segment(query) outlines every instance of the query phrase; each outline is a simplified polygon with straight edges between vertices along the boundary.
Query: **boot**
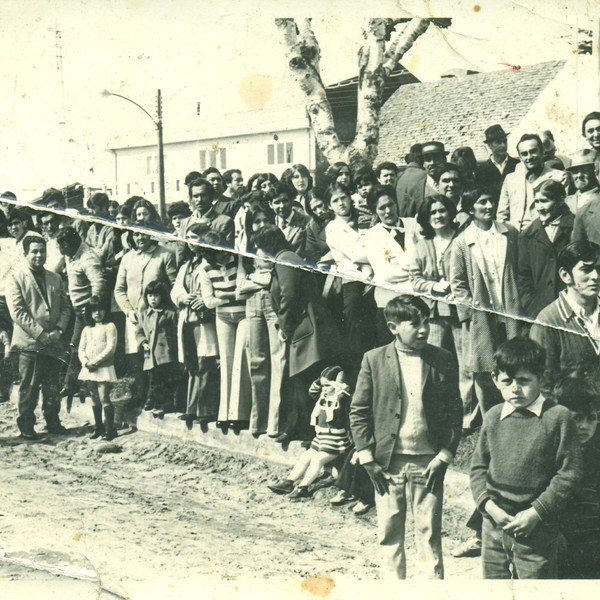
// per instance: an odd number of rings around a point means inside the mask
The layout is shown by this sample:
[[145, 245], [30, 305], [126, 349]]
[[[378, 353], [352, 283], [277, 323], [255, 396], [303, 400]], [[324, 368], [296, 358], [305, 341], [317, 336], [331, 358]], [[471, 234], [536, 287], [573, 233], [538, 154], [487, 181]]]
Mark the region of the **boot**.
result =
[[104, 409], [104, 426], [105, 432], [101, 439], [108, 441], [111, 441], [117, 437], [114, 421], [114, 415], [115, 411], [113, 406], [105, 406]]
[[102, 407], [94, 405], [93, 410], [95, 426], [93, 433], [90, 435], [90, 439], [97, 439], [104, 434], [105, 430], [102, 420]]

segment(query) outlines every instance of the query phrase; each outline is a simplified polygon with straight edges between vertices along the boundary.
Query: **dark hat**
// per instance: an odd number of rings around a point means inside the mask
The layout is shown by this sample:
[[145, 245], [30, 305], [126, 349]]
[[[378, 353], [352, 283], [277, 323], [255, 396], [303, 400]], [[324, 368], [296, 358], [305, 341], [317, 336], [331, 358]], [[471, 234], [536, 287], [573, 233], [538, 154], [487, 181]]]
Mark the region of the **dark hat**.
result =
[[6, 191], [1, 194], [0, 193], [0, 198], [3, 199], [13, 200], [17, 200], [17, 198], [15, 194], [13, 192], [9, 191]]
[[443, 143], [435, 141], [430, 141], [432, 142], [427, 142], [423, 144], [421, 149], [420, 156], [424, 156], [428, 154], [434, 154], [438, 153], [448, 155], [450, 152], [446, 151]]
[[508, 133], [504, 131], [501, 125], [496, 124], [491, 126], [485, 130], [485, 138], [484, 143], [489, 143], [507, 137]]

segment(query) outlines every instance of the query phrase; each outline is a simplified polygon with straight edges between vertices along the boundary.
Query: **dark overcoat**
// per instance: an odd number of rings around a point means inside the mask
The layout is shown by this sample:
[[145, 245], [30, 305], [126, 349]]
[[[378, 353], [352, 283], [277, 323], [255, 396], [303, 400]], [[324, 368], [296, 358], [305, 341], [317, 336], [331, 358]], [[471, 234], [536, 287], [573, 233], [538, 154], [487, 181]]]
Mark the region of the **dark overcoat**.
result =
[[328, 310], [323, 306], [314, 275], [302, 268], [304, 263], [297, 254], [289, 250], [285, 250], [277, 254], [270, 289], [274, 308], [278, 318], [278, 326], [285, 336], [289, 354], [289, 376], [292, 377], [304, 371], [320, 361], [327, 360], [333, 365], [341, 350], [341, 342], [332, 317]]

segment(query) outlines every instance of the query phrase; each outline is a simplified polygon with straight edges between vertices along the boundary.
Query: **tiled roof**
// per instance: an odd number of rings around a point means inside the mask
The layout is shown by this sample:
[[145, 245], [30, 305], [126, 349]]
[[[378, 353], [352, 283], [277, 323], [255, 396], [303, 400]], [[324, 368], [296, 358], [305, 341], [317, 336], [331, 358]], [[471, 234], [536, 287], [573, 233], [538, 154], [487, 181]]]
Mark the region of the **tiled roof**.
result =
[[403, 164], [402, 159], [413, 143], [435, 140], [443, 142], [450, 152], [460, 146], [471, 146], [478, 159], [486, 159], [488, 154], [483, 142], [485, 129], [494, 123], [500, 123], [508, 133], [523, 119], [540, 94], [565, 65], [562, 60], [521, 67], [519, 71], [507, 67], [503, 70], [444, 79], [438, 81], [403, 85], [392, 95], [382, 108], [378, 162], [389, 160]]

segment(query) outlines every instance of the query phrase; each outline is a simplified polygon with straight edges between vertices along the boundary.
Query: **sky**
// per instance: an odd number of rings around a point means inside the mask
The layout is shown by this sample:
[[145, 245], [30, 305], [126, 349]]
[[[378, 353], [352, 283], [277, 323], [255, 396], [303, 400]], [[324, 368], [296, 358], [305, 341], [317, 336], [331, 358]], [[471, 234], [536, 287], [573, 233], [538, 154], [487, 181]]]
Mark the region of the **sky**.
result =
[[[452, 16], [454, 25], [444, 32], [431, 28], [405, 57], [404, 65], [422, 80], [431, 80], [452, 68], [469, 68], [480, 71], [566, 58], [571, 54], [574, 26], [590, 27], [594, 3], [583, 0], [520, 0], [443, 1], [439, 0], [377, 1], [378, 15], [372, 15], [363, 0], [302, 1], [231, 0], [227, 2], [203, 0], [2, 0], [0, 31], [3, 58], [0, 65], [0, 128], [3, 133], [0, 148], [0, 189], [29, 190], [26, 194], [77, 180], [92, 186], [109, 177], [110, 157], [106, 148], [132, 140], [151, 143], [156, 139], [153, 124], [139, 109], [118, 98], [101, 96], [104, 89], [130, 97], [154, 115], [156, 90], [162, 89], [166, 140], [175, 138], [179, 132], [201, 127], [196, 107], [200, 101], [202, 119], [223, 118], [227, 113], [251, 110], [260, 106], [302, 103], [302, 99], [289, 75], [274, 20], [276, 16], [313, 17], [313, 27], [320, 43], [322, 76], [326, 85], [355, 75], [362, 21], [369, 16]], [[62, 77], [57, 65], [56, 30], [61, 31]], [[255, 84], [265, 93], [252, 94]]]

